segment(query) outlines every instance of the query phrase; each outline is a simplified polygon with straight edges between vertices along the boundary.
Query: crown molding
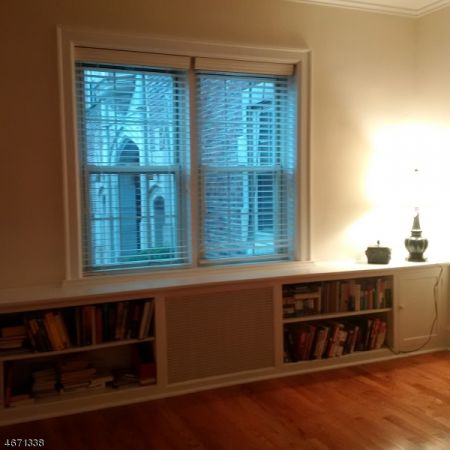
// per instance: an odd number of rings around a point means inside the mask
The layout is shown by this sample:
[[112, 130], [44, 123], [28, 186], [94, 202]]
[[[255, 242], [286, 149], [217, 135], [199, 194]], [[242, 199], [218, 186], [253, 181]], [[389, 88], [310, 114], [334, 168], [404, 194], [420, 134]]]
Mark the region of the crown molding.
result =
[[450, 5], [450, 0], [365, 0], [286, 0], [292, 2], [336, 7], [359, 10], [411, 17], [420, 17]]

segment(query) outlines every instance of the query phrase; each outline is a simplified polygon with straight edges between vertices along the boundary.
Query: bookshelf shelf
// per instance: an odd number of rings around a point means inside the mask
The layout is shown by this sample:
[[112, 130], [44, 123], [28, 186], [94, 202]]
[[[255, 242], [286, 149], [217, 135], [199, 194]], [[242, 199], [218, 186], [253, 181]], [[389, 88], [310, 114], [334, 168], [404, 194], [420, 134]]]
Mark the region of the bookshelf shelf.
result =
[[127, 339], [92, 345], [71, 347], [67, 349], [58, 351], [52, 351], [30, 352], [26, 351], [21, 353], [0, 354], [0, 362], [31, 359], [46, 358], [50, 356], [57, 356], [74, 353], [89, 352], [95, 350], [115, 347], [126, 346], [146, 342], [152, 342], [156, 339], [152, 336], [147, 338], [137, 339]]
[[92, 410], [107, 407], [124, 405], [161, 396], [159, 387], [155, 384], [146, 386], [136, 386], [120, 389], [109, 388], [102, 391], [91, 392], [88, 396], [84, 393], [74, 393], [48, 399], [37, 399], [34, 403], [26, 405], [9, 408], [5, 408], [0, 414], [0, 424], [9, 423], [16, 423], [28, 420], [35, 420]]
[[323, 320], [339, 318], [348, 317], [352, 317], [370, 314], [384, 313], [392, 311], [392, 308], [380, 308], [378, 309], [362, 310], [358, 311], [346, 312], [334, 313], [322, 314], [308, 315], [300, 317], [286, 318], [282, 319], [284, 324], [289, 324], [303, 322], [308, 322], [318, 320]]
[[[43, 406], [67, 402], [72, 402], [75, 400], [81, 400], [86, 399], [86, 392], [70, 392], [68, 393], [62, 393], [57, 396], [52, 397], [43, 399], [36, 399], [35, 402], [36, 405]], [[126, 392], [131, 395], [132, 394], [138, 392], [144, 388], [139, 385], [132, 385], [118, 389], [120, 390], [111, 387], [107, 387], [103, 389], [93, 390], [88, 393], [89, 397], [95, 396], [97, 398], [106, 397], [110, 397], [119, 392]], [[23, 408], [19, 406], [18, 408]], [[145, 386], [148, 388], [149, 386]]]
[[302, 373], [338, 367], [360, 363], [370, 362], [385, 359], [395, 358], [396, 356], [389, 347], [385, 346], [381, 348], [367, 351], [356, 351], [350, 354], [342, 355], [342, 356], [323, 359], [308, 360], [283, 363], [285, 368], [289, 372], [293, 371], [297, 373], [301, 371]]

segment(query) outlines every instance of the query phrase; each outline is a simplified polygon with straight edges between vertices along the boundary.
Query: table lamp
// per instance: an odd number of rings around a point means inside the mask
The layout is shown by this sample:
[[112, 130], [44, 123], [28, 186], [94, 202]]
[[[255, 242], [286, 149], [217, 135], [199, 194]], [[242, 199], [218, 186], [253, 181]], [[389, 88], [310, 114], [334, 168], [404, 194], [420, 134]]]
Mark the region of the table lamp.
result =
[[[405, 246], [409, 253], [407, 260], [414, 262], [423, 262], [427, 260], [423, 255], [428, 246], [428, 240], [422, 236], [422, 232], [420, 224], [419, 207], [417, 206], [413, 209], [415, 210], [412, 228], [410, 237], [405, 239]], [[418, 189], [417, 183], [418, 169], [415, 169], [414, 172], [416, 176], [414, 190]], [[414, 201], [418, 201], [417, 197]]]

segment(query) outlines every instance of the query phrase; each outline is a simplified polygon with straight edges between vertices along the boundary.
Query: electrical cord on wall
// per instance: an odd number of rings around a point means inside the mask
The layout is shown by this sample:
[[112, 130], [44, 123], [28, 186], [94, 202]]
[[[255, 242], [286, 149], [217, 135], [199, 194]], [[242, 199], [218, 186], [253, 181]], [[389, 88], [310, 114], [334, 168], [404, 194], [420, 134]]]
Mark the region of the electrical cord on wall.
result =
[[434, 318], [431, 325], [430, 329], [429, 334], [425, 342], [415, 349], [395, 351], [391, 348], [389, 348], [391, 352], [397, 355], [402, 354], [414, 353], [424, 348], [431, 340], [433, 332], [439, 317], [438, 310], [438, 292], [443, 273], [443, 266], [439, 264], [440, 270], [439, 275], [436, 277], [436, 281], [433, 287], [434, 312]]

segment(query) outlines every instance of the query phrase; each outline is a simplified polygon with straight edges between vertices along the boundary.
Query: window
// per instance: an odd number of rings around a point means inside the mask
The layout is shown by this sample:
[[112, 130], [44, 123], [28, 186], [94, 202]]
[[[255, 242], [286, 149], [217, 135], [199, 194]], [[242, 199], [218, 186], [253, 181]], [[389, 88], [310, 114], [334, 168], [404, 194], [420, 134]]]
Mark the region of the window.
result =
[[76, 112], [73, 153], [68, 156], [68, 202], [78, 207], [69, 210], [68, 230], [75, 230], [79, 238], [77, 245], [71, 243], [71, 277], [131, 270], [264, 261], [283, 261], [299, 259], [299, 211], [302, 204], [299, 187], [303, 182], [300, 178], [299, 128], [300, 96], [299, 88], [300, 64], [244, 61], [126, 51], [103, 50], [77, 45], [68, 39], [76, 55], [71, 65], [75, 78], [75, 94], [73, 103], [68, 102], [67, 115], [72, 103]]
[[289, 259], [292, 254], [292, 243], [289, 239], [289, 226], [293, 224], [293, 212], [289, 206], [289, 198], [294, 196], [295, 188], [293, 175], [295, 163], [293, 113], [291, 102], [294, 97], [289, 90], [291, 76], [267, 76], [230, 73], [200, 72], [196, 74], [198, 80], [197, 97], [197, 123], [199, 139], [199, 168], [201, 188], [201, 259], [206, 262], [233, 261], [244, 261], [260, 259]]
[[[186, 73], [179, 71], [106, 64], [95, 64], [79, 61], [76, 65], [79, 150], [83, 185], [82, 208], [84, 214], [83, 233], [84, 251], [83, 268], [85, 272], [103, 271], [153, 265], [178, 265], [187, 261], [186, 244], [186, 223], [178, 204], [183, 200], [182, 172], [186, 170], [187, 136], [183, 131], [189, 122], [186, 110]], [[159, 196], [153, 199], [155, 188]], [[104, 193], [101, 200], [98, 195], [98, 191]]]

